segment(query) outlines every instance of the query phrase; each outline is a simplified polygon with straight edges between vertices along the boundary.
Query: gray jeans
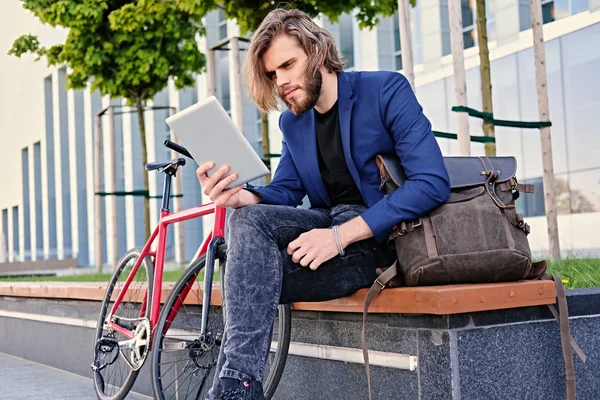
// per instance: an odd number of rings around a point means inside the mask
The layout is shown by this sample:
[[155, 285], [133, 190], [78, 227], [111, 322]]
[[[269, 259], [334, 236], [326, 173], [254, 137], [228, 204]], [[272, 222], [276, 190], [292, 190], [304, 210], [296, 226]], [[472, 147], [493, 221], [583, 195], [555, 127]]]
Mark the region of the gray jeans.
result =
[[227, 263], [225, 270], [227, 317], [224, 336], [217, 366], [217, 372], [208, 398], [217, 398], [219, 390], [218, 383], [220, 377], [227, 377], [243, 380], [253, 379], [261, 382], [270, 343], [270, 335], [278, 305], [298, 301], [323, 301], [347, 296], [361, 288], [370, 286], [377, 277], [376, 268], [392, 265], [396, 253], [372, 238], [355, 243], [347, 247], [344, 256], [337, 256], [323, 264], [315, 271], [293, 262], [287, 251], [287, 245], [301, 234], [316, 228], [326, 228], [343, 223], [361, 214], [367, 207], [355, 205], [338, 205], [331, 210], [321, 209], [306, 209], [258, 204], [234, 210], [229, 219], [229, 233]]

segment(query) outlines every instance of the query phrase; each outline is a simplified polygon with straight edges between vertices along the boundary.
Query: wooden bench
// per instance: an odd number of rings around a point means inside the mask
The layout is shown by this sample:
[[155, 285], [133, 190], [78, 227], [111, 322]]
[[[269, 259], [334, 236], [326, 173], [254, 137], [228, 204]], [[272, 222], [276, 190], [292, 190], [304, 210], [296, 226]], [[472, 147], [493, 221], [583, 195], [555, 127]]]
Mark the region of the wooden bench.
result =
[[[371, 304], [370, 313], [398, 313], [443, 315], [551, 304], [556, 302], [555, 282], [537, 280], [517, 282], [417, 287], [408, 287], [385, 289]], [[103, 299], [107, 284], [103, 283], [37, 282], [20, 282], [16, 283], [0, 282], [0, 296], [67, 299], [99, 301]], [[300, 302], [292, 304], [292, 308], [296, 310], [362, 313], [367, 289], [361, 289], [354, 294], [344, 298], [322, 302]], [[164, 282], [161, 299], [164, 303], [174, 284]], [[213, 304], [220, 305], [221, 301], [219, 287], [216, 283], [213, 287]], [[195, 296], [188, 296], [188, 300], [196, 302], [203, 297], [197, 292]], [[195, 291], [202, 292], [201, 288]]]

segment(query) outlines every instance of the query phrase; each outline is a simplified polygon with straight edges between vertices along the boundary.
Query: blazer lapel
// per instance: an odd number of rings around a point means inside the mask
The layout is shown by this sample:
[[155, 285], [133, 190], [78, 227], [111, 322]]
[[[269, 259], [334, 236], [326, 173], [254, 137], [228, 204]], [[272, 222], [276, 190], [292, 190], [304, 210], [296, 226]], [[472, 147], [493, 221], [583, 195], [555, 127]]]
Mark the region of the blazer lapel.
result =
[[338, 76], [338, 103], [339, 119], [342, 143], [345, 158], [350, 173], [359, 190], [362, 192], [358, 173], [352, 157], [351, 148], [351, 137], [350, 133], [351, 125], [351, 116], [353, 105], [353, 93], [349, 75], [348, 73], [342, 72]]
[[314, 110], [310, 110], [305, 113], [303, 124], [299, 124], [300, 126], [298, 134], [302, 135], [304, 138], [304, 146], [306, 158], [306, 167], [310, 178], [318, 194], [326, 205], [330, 206], [331, 204], [319, 167], [315, 120], [314, 114]]

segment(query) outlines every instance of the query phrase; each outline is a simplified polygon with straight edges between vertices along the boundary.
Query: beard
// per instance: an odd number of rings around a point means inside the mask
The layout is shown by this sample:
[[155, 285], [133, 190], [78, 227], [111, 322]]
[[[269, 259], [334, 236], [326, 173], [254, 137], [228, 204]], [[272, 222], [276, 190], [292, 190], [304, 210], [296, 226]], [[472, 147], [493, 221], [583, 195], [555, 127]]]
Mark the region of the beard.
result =
[[292, 98], [289, 100], [285, 98], [284, 93], [291, 88], [285, 87], [279, 91], [279, 96], [289, 109], [296, 115], [302, 114], [315, 106], [320, 96], [322, 85], [322, 73], [317, 69], [311, 78], [308, 74], [305, 75], [305, 79], [302, 85], [294, 87], [297, 89], [302, 89], [306, 94], [306, 98], [299, 100]]

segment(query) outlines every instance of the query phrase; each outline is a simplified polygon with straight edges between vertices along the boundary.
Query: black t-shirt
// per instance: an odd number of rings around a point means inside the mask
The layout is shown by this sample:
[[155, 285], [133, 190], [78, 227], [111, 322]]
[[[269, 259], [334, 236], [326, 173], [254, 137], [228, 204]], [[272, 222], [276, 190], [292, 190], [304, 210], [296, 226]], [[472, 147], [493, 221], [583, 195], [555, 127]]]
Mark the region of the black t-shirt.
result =
[[339, 122], [338, 103], [337, 100], [330, 110], [322, 114], [315, 110], [315, 117], [317, 141], [319, 165], [320, 171], [333, 206], [341, 204], [359, 204], [364, 205], [364, 201], [348, 169], [343, 150]]

